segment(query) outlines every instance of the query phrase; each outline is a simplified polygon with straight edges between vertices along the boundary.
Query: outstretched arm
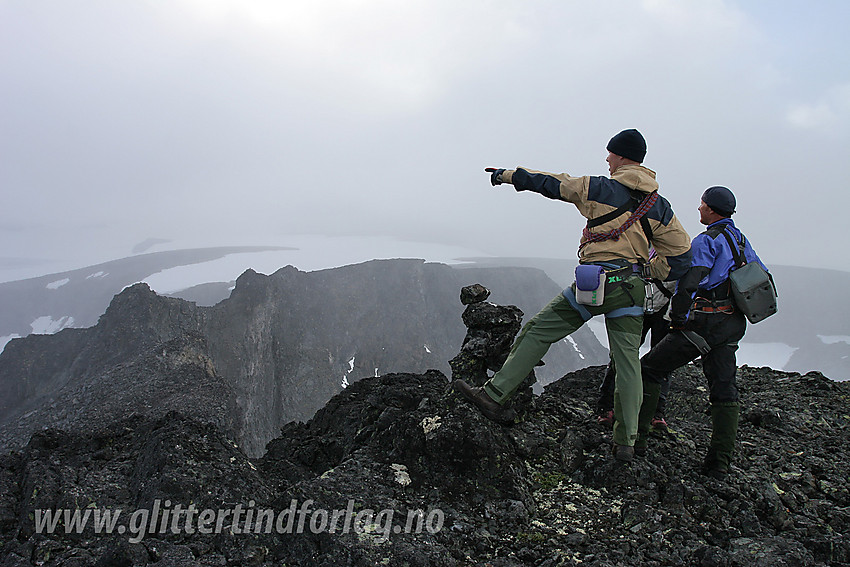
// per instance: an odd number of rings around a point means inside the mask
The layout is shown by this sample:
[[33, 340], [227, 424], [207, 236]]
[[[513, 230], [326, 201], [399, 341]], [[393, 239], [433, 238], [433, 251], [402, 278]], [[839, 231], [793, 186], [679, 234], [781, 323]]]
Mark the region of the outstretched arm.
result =
[[588, 177], [572, 177], [566, 174], [555, 174], [530, 170], [523, 168], [518, 168], [514, 170], [507, 169], [485, 168], [485, 171], [491, 174], [491, 185], [498, 185], [504, 183], [512, 184], [517, 191], [533, 191], [551, 199], [564, 200], [576, 203], [586, 199], [588, 186]]

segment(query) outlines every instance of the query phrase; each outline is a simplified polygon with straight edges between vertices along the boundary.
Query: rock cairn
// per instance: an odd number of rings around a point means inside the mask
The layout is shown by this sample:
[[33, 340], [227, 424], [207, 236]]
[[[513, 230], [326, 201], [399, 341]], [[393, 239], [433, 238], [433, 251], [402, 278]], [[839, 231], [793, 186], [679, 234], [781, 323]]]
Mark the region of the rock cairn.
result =
[[[489, 379], [488, 371], [497, 372], [504, 363], [511, 349], [514, 340], [522, 325], [523, 312], [517, 307], [512, 305], [506, 306], [497, 305], [488, 301], [491, 291], [478, 283], [461, 288], [460, 302], [466, 306], [462, 316], [467, 332], [459, 352], [449, 363], [452, 373], [452, 379], [461, 379], [472, 385], [481, 386]], [[525, 407], [532, 399], [532, 385], [537, 381], [533, 370], [520, 387], [512, 402], [516, 408]]]

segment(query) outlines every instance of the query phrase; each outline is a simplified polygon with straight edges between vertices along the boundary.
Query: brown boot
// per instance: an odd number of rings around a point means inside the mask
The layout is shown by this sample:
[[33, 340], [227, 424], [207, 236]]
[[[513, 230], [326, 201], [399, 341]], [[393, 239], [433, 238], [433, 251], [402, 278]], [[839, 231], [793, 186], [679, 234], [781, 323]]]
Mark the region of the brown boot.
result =
[[516, 412], [511, 408], [506, 408], [495, 401], [484, 391], [483, 387], [473, 387], [462, 380], [455, 380], [452, 385], [454, 390], [456, 391], [478, 408], [484, 416], [491, 420], [504, 425], [512, 425], [516, 417]]
[[635, 455], [635, 448], [631, 446], [621, 445], [617, 444], [613, 444], [612, 449], [612, 453], [615, 459], [616, 460], [622, 462], [631, 462]]

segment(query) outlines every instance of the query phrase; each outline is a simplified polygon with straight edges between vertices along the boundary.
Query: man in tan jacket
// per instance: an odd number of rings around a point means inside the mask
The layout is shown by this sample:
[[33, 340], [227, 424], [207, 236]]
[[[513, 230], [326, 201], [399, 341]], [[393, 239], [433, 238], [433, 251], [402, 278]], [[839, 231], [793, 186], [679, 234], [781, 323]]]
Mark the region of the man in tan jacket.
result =
[[[642, 395], [639, 354], [645, 291], [643, 276], [664, 280], [678, 279], [690, 265], [690, 238], [674, 214], [668, 201], [659, 195], [654, 171], [642, 166], [646, 151], [645, 139], [636, 129], [621, 131], [609, 141], [607, 161], [611, 177], [593, 176], [573, 177], [567, 174], [555, 174], [520, 168], [513, 170], [488, 168], [493, 185], [512, 184], [517, 191], [533, 191], [549, 198], [573, 203], [588, 221], [580, 242], [579, 250], [581, 290], [588, 271], [599, 275], [598, 288], [590, 293], [604, 295], [602, 304], [578, 303], [575, 283], [557, 296], [525, 325], [518, 336], [504, 365], [483, 387], [473, 387], [459, 379], [453, 386], [487, 417], [501, 423], [510, 423], [514, 417], [508, 403], [518, 387], [553, 344], [574, 332], [595, 315], [604, 315], [612, 358], [617, 369], [615, 393], [614, 456], [619, 460], [632, 460]], [[655, 248], [657, 255], [650, 260], [650, 246]]]

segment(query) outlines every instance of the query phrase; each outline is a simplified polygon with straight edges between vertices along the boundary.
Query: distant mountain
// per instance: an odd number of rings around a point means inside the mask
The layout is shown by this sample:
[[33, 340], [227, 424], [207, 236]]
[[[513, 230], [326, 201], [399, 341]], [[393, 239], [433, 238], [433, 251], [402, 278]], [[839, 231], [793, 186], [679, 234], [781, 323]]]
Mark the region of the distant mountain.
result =
[[[144, 254], [77, 270], [0, 284], [0, 348], [11, 338], [37, 333], [52, 333], [67, 327], [79, 328], [94, 325], [114, 295], [126, 287], [140, 281], [152, 281], [154, 288], [203, 306], [211, 306], [229, 297], [237, 276], [263, 256], [265, 266], [274, 265], [269, 273], [297, 258], [309, 263], [320, 257], [325, 265], [337, 265], [345, 255], [328, 255], [328, 250], [338, 251], [344, 242], [324, 241], [312, 252], [309, 240], [296, 242], [305, 249], [258, 247], [240, 247], [182, 250]], [[785, 266], [771, 266], [779, 289], [780, 313], [756, 325], [750, 325], [738, 352], [739, 364], [802, 372], [817, 370], [836, 380], [850, 380], [850, 317], [843, 305], [843, 290], [850, 286], [850, 272]], [[575, 260], [539, 258], [459, 258], [446, 255], [445, 261], [466, 262], [453, 266], [460, 270], [466, 266], [532, 268], [542, 270], [555, 282], [553, 287], [565, 287], [572, 281]], [[519, 289], [512, 297], [498, 297], [501, 304], [522, 304], [527, 317], [532, 316], [549, 298], [530, 297]], [[376, 257], [368, 255], [382, 252], [376, 242], [351, 245], [355, 248], [347, 256]], [[589, 326], [599, 340], [606, 345], [604, 322], [596, 317]], [[226, 260], [230, 260], [230, 270], [211, 269]], [[169, 282], [164, 288], [160, 287], [163, 274]], [[440, 249], [433, 253], [440, 255], [447, 253]]]
[[32, 333], [47, 334], [69, 327], [82, 328], [94, 325], [105, 310], [113, 296], [129, 285], [142, 281], [153, 274], [176, 267], [209, 262], [229, 255], [272, 250], [286, 250], [286, 248], [256, 247], [220, 247], [196, 249], [178, 250], [142, 254], [69, 271], [22, 280], [0, 283], [0, 347], [12, 338], [26, 336]]
[[[448, 361], [457, 354], [466, 330], [461, 318], [460, 287], [478, 282], [493, 289], [492, 301], [505, 303], [518, 298], [518, 308], [531, 313], [561, 290], [542, 271], [522, 268], [456, 268], [417, 260], [385, 260], [307, 273], [290, 266], [267, 276], [249, 270], [240, 276], [230, 297], [208, 308], [181, 299], [158, 296], [142, 283], [118, 293], [96, 325], [85, 329], [67, 328], [53, 335], [35, 335], [10, 341], [0, 356], [0, 446], [9, 447], [24, 444], [32, 432], [45, 427], [79, 428], [135, 413], [157, 416], [174, 409], [216, 423], [233, 436], [248, 455], [258, 455], [284, 422], [307, 419], [347, 383], [386, 372], [439, 370], [449, 372]], [[575, 334], [575, 344], [562, 342], [554, 346], [537, 375], [544, 384], [564, 372], [607, 361], [607, 352], [587, 328]]]
[[771, 271], [774, 276], [778, 290], [779, 310], [776, 315], [756, 325], [750, 325], [747, 331], [746, 340], [753, 343], [785, 343], [795, 349], [783, 370], [805, 373], [814, 369], [836, 380], [850, 380], [850, 309], [844, 296], [850, 287], [850, 273], [843, 271], [783, 266], [772, 266]]

